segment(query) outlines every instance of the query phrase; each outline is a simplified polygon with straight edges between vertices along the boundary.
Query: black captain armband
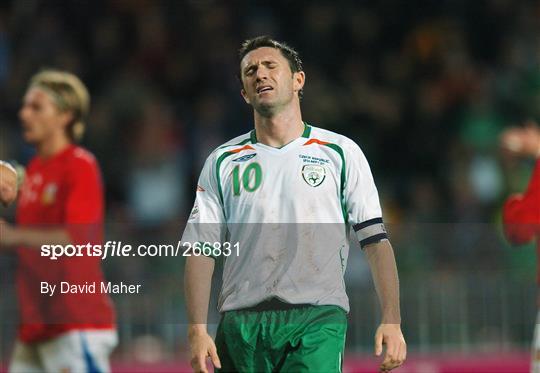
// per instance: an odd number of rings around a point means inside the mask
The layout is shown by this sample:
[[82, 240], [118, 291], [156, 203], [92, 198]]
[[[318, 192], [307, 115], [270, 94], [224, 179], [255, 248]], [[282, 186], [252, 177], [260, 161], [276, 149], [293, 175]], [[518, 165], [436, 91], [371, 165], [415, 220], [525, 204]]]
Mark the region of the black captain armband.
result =
[[388, 237], [382, 218], [374, 218], [354, 225], [353, 228], [355, 232], [360, 243], [362, 249], [367, 245], [374, 243], [376, 243], [388, 238]]

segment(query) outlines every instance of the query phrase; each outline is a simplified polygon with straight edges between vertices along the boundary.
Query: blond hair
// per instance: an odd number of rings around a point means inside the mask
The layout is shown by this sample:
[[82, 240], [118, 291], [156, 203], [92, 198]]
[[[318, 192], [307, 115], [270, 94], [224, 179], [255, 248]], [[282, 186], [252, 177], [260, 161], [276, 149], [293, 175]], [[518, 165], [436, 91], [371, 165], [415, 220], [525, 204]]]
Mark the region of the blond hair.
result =
[[30, 79], [29, 89], [33, 88], [37, 88], [46, 92], [53, 100], [59, 110], [63, 112], [71, 112], [73, 117], [67, 127], [67, 134], [71, 141], [77, 142], [81, 140], [85, 129], [85, 119], [88, 114], [90, 105], [90, 97], [87, 88], [78, 77], [68, 72], [57, 70], [51, 70], [47, 69], [36, 74]]

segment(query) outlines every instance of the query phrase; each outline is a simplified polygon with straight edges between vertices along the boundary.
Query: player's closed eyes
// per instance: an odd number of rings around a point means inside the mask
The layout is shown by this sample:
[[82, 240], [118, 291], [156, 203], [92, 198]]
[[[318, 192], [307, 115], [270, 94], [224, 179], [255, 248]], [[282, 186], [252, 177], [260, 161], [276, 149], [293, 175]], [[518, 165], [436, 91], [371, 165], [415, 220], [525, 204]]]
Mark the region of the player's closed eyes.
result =
[[[257, 67], [256, 66], [252, 66], [245, 70], [244, 75], [247, 76], [252, 76], [255, 72], [257, 69]], [[274, 69], [278, 66], [277, 63], [273, 62], [264, 62], [262, 63], [266, 68], [270, 69]]]

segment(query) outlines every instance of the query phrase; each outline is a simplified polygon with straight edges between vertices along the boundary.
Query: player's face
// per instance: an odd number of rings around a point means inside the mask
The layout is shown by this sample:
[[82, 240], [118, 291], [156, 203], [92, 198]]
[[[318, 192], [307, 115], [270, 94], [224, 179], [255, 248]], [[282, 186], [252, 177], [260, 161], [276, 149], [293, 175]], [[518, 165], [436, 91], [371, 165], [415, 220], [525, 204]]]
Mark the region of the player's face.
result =
[[32, 144], [38, 144], [43, 142], [59, 133], [63, 133], [67, 122], [66, 113], [60, 111], [57, 107], [52, 98], [45, 92], [37, 88], [31, 88], [24, 97], [22, 106], [19, 112], [19, 117], [21, 121], [23, 132], [23, 136], [25, 141]]
[[270, 47], [261, 47], [250, 52], [242, 59], [240, 68], [243, 86], [242, 95], [246, 102], [254, 107], [254, 109], [260, 113], [272, 113], [290, 103], [298, 92], [303, 87], [304, 81], [304, 72], [293, 73], [287, 60], [278, 49]]

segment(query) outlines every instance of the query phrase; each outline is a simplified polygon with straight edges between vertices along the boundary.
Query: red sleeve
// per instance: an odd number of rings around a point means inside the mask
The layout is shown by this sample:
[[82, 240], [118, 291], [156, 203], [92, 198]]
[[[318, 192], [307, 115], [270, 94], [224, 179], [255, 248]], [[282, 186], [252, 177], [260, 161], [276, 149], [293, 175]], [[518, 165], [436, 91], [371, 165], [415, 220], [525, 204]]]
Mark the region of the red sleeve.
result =
[[67, 193], [66, 200], [66, 211], [65, 220], [73, 243], [82, 244], [101, 241], [101, 237], [104, 209], [102, 180], [97, 163], [91, 155], [84, 154], [84, 156], [76, 157], [69, 172]]
[[540, 159], [537, 162], [527, 189], [525, 193], [521, 195], [512, 195], [505, 203], [503, 209], [503, 221], [505, 234], [508, 240], [514, 244], [523, 244], [527, 243], [537, 236], [540, 232]]

